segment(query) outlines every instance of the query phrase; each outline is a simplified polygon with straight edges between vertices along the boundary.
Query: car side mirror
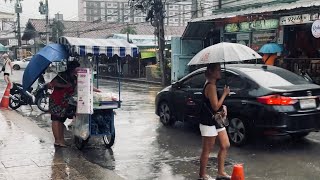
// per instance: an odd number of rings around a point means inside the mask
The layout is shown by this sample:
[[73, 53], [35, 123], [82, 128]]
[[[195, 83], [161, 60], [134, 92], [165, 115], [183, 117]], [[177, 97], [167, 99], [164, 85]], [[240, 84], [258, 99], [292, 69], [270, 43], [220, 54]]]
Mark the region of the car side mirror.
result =
[[180, 88], [180, 84], [177, 80], [177, 82], [175, 82], [171, 84], [174, 89], [179, 89]]

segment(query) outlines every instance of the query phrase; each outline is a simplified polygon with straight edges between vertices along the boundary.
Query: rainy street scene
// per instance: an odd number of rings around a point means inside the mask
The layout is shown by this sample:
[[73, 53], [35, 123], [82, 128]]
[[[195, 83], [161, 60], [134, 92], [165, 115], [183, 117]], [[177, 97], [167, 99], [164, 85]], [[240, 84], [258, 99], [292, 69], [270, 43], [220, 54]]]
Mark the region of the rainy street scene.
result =
[[38, 0], [3, 0], [0, 4], [0, 180], [154, 180], [320, 180], [320, 13], [320, 1], [304, 0], [279, 1], [273, 0], [215, 0], [165, 0], [98, 0]]

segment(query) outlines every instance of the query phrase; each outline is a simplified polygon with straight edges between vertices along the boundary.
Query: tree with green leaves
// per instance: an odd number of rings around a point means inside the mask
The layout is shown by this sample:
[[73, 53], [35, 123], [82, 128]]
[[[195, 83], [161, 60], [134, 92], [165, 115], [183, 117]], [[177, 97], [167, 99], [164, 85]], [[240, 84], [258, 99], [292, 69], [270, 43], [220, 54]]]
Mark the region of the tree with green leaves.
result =
[[123, 34], [137, 34], [135, 27], [129, 26], [126, 27], [122, 29], [121, 29], [120, 33]]

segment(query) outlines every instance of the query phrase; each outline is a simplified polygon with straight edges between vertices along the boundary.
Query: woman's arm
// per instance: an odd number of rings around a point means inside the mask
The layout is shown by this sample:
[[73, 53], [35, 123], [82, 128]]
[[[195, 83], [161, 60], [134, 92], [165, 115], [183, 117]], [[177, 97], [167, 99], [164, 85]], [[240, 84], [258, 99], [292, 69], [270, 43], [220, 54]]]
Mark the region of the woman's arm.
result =
[[11, 60], [9, 58], [8, 62], [11, 70], [11, 76], [13, 73], [13, 66]]
[[93, 86], [93, 91], [96, 92], [101, 92], [101, 90], [94, 87]]
[[223, 104], [224, 101], [227, 95], [228, 94], [224, 93], [223, 94], [220, 99], [218, 99], [216, 86], [211, 84], [210, 84], [206, 86], [205, 92], [206, 96], [210, 101], [211, 106], [214, 111], [217, 112]]
[[50, 84], [52, 87], [65, 88], [71, 87], [73, 85], [71, 83], [63, 84], [58, 82], [57, 79], [53, 79], [50, 83]]

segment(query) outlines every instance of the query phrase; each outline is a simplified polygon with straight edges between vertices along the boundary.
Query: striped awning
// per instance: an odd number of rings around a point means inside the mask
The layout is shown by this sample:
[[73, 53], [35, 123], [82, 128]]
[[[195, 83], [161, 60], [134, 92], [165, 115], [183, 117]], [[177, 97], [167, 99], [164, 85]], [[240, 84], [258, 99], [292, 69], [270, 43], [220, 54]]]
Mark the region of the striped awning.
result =
[[59, 40], [59, 44], [62, 44], [66, 46], [69, 50], [71, 54], [76, 54], [81, 56], [90, 55], [94, 55], [96, 56], [101, 55], [105, 55], [109, 57], [114, 57], [112, 56], [117, 55], [120, 57], [124, 57], [128, 55], [132, 56], [133, 57], [137, 57], [139, 52], [138, 48], [136, 45], [128, 43], [127, 41], [119, 39], [96, 39], [84, 38], [64, 37], [60, 37]]

